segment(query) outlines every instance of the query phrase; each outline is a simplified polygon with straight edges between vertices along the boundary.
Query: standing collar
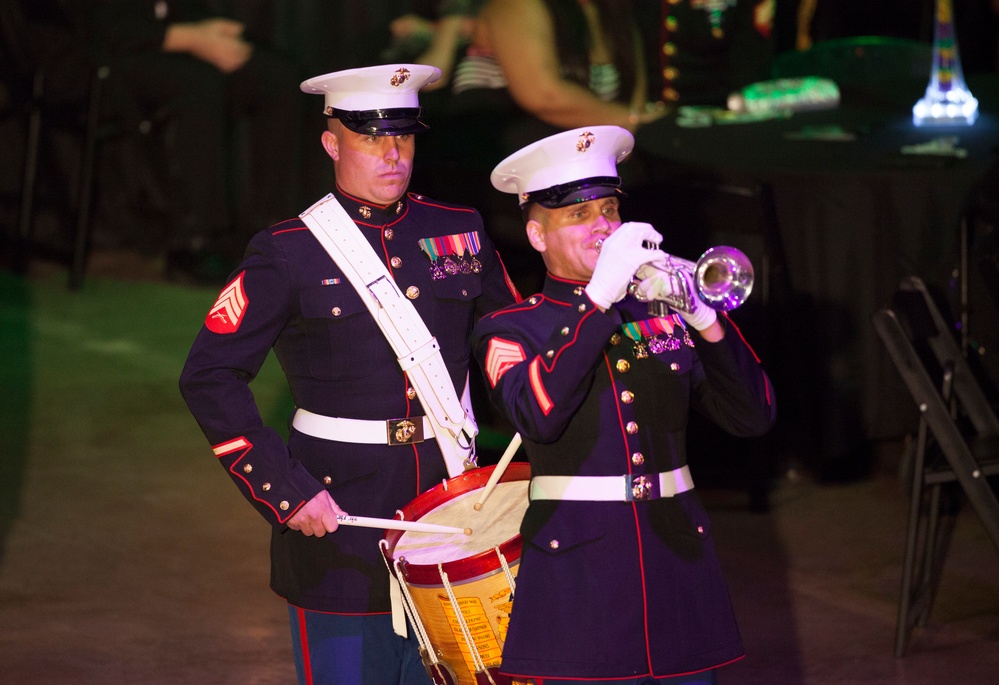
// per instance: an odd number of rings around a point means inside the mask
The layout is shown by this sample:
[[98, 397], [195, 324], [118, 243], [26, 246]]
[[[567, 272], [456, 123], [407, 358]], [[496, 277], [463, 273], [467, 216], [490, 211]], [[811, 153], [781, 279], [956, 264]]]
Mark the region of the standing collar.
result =
[[547, 298], [563, 302], [574, 303], [584, 300], [588, 301], [588, 297], [584, 291], [587, 282], [560, 278], [548, 272], [545, 281], [542, 294]]
[[334, 195], [352, 219], [356, 222], [369, 225], [380, 226], [396, 221], [404, 215], [407, 209], [408, 201], [406, 193], [398, 201], [385, 205], [381, 205], [361, 199], [343, 192], [338, 186], [334, 190]]

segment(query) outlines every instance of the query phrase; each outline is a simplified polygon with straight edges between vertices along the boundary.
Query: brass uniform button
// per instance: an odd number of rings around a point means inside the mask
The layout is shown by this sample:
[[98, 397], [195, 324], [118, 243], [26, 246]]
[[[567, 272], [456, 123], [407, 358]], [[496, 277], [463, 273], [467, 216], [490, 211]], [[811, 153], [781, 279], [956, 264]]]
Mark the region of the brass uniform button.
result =
[[665, 100], [678, 101], [680, 96], [677, 90], [673, 88], [665, 88], [663, 91], [663, 96]]
[[665, 21], [665, 26], [668, 31], [675, 31], [678, 24], [676, 16], [668, 16]]
[[616, 362], [615, 366], [618, 372], [623, 373], [627, 372], [630, 368], [630, 364], [627, 360], [621, 359]]
[[383, 233], [385, 239], [388, 240], [392, 240], [394, 236], [394, 231], [390, 228], [386, 228]]
[[396, 206], [395, 212], [397, 215], [401, 214], [401, 213], [403, 209], [403, 202], [399, 201]]
[[290, 507], [290, 505], [288, 501], [281, 501], [279, 505], [279, 508], [284, 511], [288, 510]]
[[369, 219], [371, 216], [371, 209], [366, 206], [361, 206], [358, 210], [359, 214], [365, 219]]
[[633, 421], [626, 423], [626, 432], [631, 435], [633, 435], [637, 433], [639, 429], [638, 424]]
[[335, 318], [341, 315], [342, 311], [340, 307], [334, 307], [331, 311], [331, 312]]
[[674, 80], [678, 76], [679, 72], [678, 68], [672, 67], [666, 67], [663, 71], [664, 77], [668, 80]]
[[554, 550], [559, 548], [559, 541], [556, 539], [552, 539], [549, 543], [549, 547]]
[[676, 53], [676, 47], [674, 43], [670, 42], [666, 42], [663, 46], [662, 50], [665, 55], [671, 56]]
[[577, 310], [581, 313], [585, 312], [587, 308], [587, 306], [584, 302], [583, 304], [578, 305]]
[[547, 352], [546, 350], [545, 356], [550, 359], [553, 358], [554, 354], [554, 350], [548, 350]]
[[414, 300], [418, 298], [420, 294], [419, 288], [415, 286], [409, 286], [406, 290], [406, 295], [408, 299]]
[[323, 477], [323, 483], [326, 485], [330, 485], [332, 482], [332, 478], [328, 475]]
[[620, 396], [621, 402], [625, 404], [629, 404], [633, 402], [635, 396], [633, 392], [628, 390], [624, 390]]
[[390, 263], [393, 268], [397, 268], [401, 267], [402, 263], [402, 261], [400, 257], [396, 256], [391, 258]]
[[245, 464], [243, 467], [243, 471], [248, 474], [252, 472], [253, 468], [251, 464]]
[[618, 333], [616, 333], [611, 336], [610, 341], [611, 345], [617, 345], [621, 342], [622, 338], [622, 336]]
[[561, 336], [566, 336], [569, 334], [569, 330], [571, 330], [567, 327], [563, 327], [560, 332]]
[[680, 368], [679, 364], [673, 361], [670, 365], [670, 369], [673, 371], [678, 371]]
[[462, 289], [461, 291], [461, 295], [464, 297], [468, 297], [468, 293], [467, 289]]
[[417, 394], [414, 388], [410, 387], [408, 387], [406, 392], [407, 398], [411, 400], [416, 399], [417, 395]]
[[578, 296], [582, 295], [584, 291], [584, 287], [580, 286], [576, 286], [578, 287], [574, 288], [573, 293], [577, 296]]
[[263, 491], [269, 491], [272, 487], [270, 483], [266, 481], [261, 487]]
[[529, 298], [528, 303], [532, 305], [537, 304], [537, 298], [532, 296], [532, 297]]
[[640, 452], [636, 452], [632, 454], [631, 460], [633, 465], [639, 466], [643, 464], [645, 459], [643, 454]]

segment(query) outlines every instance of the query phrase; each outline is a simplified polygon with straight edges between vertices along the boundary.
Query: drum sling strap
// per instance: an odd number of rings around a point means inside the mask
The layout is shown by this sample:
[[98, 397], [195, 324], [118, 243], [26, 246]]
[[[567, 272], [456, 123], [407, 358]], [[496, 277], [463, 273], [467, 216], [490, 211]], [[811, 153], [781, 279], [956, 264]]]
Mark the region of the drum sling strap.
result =
[[410, 300], [403, 294], [385, 266], [344, 209], [331, 193], [299, 216], [341, 270], [360, 296], [394, 351], [400, 366], [411, 382], [434, 430], [434, 434], [442, 452], [449, 476], [454, 477], [476, 466], [474, 444], [477, 429], [469, 402], [462, 406], [440, 353], [439, 343], [431, 334]]

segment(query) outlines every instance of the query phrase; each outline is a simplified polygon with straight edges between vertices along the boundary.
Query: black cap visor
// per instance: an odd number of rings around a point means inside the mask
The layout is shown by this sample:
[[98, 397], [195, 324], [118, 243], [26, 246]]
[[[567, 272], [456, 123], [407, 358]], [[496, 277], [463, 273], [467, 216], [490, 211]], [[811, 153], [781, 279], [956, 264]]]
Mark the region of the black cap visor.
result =
[[429, 126], [421, 120], [422, 107], [414, 108], [400, 108], [359, 111], [342, 110], [333, 108], [327, 114], [338, 119], [350, 130], [364, 135], [391, 136], [418, 133], [428, 130]]
[[620, 188], [620, 177], [593, 177], [557, 185], [544, 189], [527, 193], [522, 196], [522, 206], [532, 203], [537, 203], [544, 207], [552, 209], [611, 196], [626, 196]]

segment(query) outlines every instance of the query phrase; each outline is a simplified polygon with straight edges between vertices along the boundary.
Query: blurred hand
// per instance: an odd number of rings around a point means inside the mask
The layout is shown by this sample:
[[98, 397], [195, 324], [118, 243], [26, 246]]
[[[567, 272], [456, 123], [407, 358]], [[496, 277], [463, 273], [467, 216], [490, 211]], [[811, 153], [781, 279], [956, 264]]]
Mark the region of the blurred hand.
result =
[[185, 52], [213, 65], [224, 73], [231, 73], [242, 67], [251, 58], [253, 46], [242, 37], [244, 26], [241, 22], [222, 18], [214, 18], [191, 23], [177, 23], [169, 27], [164, 42], [164, 51]]
[[391, 35], [396, 39], [402, 39], [407, 38], [415, 34], [423, 34], [428, 35], [434, 33], [434, 27], [432, 22], [417, 14], [409, 13], [398, 17], [390, 21], [389, 26]]
[[306, 503], [286, 524], [293, 530], [299, 531], [308, 536], [323, 537], [327, 532], [331, 533], [336, 531], [339, 525], [337, 516], [345, 514], [335, 502], [327, 491], [323, 490]]

